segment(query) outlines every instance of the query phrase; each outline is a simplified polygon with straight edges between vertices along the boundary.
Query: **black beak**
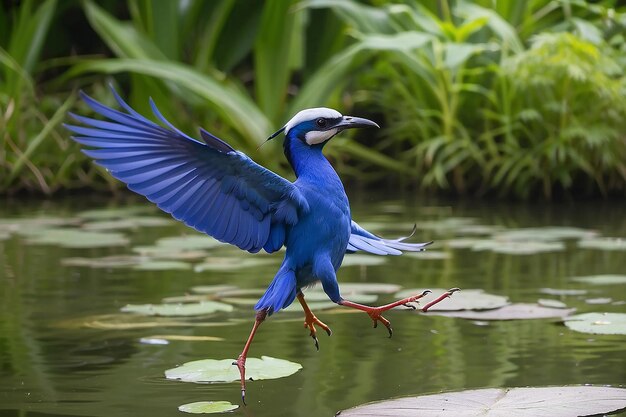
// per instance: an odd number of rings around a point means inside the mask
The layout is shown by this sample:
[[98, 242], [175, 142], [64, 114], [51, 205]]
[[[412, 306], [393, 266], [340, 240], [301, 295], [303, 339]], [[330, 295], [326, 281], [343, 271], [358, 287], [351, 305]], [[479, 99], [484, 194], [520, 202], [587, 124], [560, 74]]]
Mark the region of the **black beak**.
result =
[[342, 130], [353, 128], [357, 128], [374, 127], [379, 128], [380, 126], [376, 123], [368, 119], [356, 117], [348, 116], [343, 116], [341, 121], [333, 127], [337, 128], [341, 131]]

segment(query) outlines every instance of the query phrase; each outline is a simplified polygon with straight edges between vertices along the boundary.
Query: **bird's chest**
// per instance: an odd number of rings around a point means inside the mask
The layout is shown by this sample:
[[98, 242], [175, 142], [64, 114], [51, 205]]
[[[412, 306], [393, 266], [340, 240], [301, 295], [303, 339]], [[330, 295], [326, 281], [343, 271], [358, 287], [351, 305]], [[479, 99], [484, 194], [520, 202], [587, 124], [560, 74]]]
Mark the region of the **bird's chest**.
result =
[[309, 204], [310, 211], [299, 220], [298, 224], [290, 231], [287, 241], [287, 247], [289, 252], [305, 262], [309, 261], [321, 252], [328, 254], [333, 258], [333, 263], [340, 263], [347, 246], [350, 234], [350, 209], [348, 200], [343, 188], [331, 187], [319, 187], [313, 185], [301, 187], [302, 191]]

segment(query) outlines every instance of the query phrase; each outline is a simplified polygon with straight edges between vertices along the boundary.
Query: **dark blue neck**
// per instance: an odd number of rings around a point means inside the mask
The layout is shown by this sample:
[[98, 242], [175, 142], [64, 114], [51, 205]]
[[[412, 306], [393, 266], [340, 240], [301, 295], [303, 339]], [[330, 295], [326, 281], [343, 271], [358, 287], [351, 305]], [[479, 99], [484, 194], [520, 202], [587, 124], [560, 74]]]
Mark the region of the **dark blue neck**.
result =
[[285, 137], [284, 146], [284, 152], [298, 179], [304, 178], [316, 181], [318, 180], [325, 181], [338, 181], [340, 184], [339, 178], [331, 165], [322, 152], [324, 144], [325, 143], [311, 146], [296, 137], [292, 136], [291, 132]]

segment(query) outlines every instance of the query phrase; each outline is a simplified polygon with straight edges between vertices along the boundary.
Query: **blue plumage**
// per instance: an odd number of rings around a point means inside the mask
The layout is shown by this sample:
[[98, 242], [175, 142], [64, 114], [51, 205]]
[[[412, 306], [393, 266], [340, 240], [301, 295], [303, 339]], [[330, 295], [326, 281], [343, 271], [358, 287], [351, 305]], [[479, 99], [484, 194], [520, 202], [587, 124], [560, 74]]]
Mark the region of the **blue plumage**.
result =
[[379, 314], [387, 309], [420, 298], [412, 297], [378, 308], [359, 305], [342, 299], [335, 275], [346, 252], [363, 251], [380, 255], [398, 255], [405, 251], [421, 251], [429, 243], [406, 243], [401, 239], [391, 240], [383, 239], [365, 230], [351, 219], [349, 203], [342, 182], [322, 152], [325, 144], [338, 133], [349, 128], [377, 126], [373, 121], [342, 115], [337, 111], [325, 108], [306, 109], [298, 113], [270, 139], [284, 131], [284, 152], [297, 177], [293, 183], [257, 164], [247, 156], [205, 130], [200, 130], [201, 141], [188, 136], [165, 119], [151, 99], [152, 112], [163, 125], [156, 124], [135, 111], [112, 91], [123, 112], [110, 108], [81, 93], [81, 97], [92, 110], [107, 120], [102, 120], [71, 114], [73, 118], [84, 126], [67, 125], [75, 141], [87, 147], [83, 152], [109, 171], [111, 175], [127, 184], [129, 189], [144, 196], [178, 220], [219, 240], [253, 253], [262, 249], [270, 253], [286, 247], [283, 263], [266, 292], [254, 308], [258, 311], [256, 323], [247, 344], [237, 362], [242, 377], [242, 393], [245, 388], [245, 357], [256, 328], [269, 315], [290, 305], [297, 296], [305, 311], [305, 322], [317, 344], [314, 325], [323, 327], [330, 334], [329, 328], [316, 318], [306, 305], [301, 289], [319, 281], [330, 299], [336, 303], [368, 312], [375, 323], [381, 320], [392, 334], [390, 324]]

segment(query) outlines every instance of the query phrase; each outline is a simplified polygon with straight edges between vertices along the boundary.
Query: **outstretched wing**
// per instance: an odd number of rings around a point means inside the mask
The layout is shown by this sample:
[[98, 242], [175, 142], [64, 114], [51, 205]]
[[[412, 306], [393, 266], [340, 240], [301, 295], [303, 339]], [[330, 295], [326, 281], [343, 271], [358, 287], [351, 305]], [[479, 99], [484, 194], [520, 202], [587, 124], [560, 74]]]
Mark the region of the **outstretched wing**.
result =
[[403, 251], [415, 252], [424, 251], [426, 246], [430, 245], [433, 242], [417, 243], [405, 243], [404, 240], [412, 236], [415, 230], [409, 236], [396, 239], [384, 239], [370, 232], [359, 226], [356, 222], [351, 221], [351, 233], [347, 249], [348, 254], [360, 250], [374, 254], [381, 255], [401, 255]]
[[108, 120], [99, 120], [71, 114], [72, 118], [89, 127], [66, 125], [75, 135], [73, 140], [94, 149], [82, 150], [111, 173], [114, 177], [126, 183], [130, 189], [146, 197], [160, 208], [182, 222], [223, 242], [230, 243], [250, 252], [257, 252], [262, 248], [269, 252], [277, 251], [283, 245], [286, 226], [296, 224], [299, 216], [308, 210], [308, 204], [299, 191], [292, 183], [256, 163], [244, 154], [235, 150], [225, 142], [201, 129], [203, 143], [188, 136], [176, 128], [164, 118], [151, 99], [150, 104], [155, 115], [166, 127], [154, 123], [135, 111], [113, 90], [116, 100], [125, 112], [112, 109], [98, 102], [81, 92], [82, 99], [96, 112]]

